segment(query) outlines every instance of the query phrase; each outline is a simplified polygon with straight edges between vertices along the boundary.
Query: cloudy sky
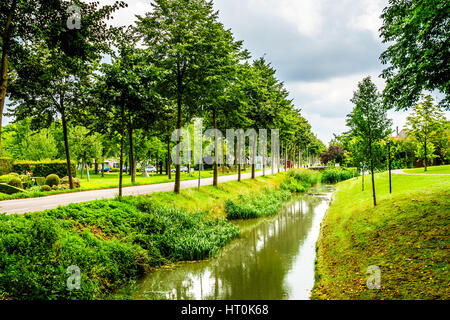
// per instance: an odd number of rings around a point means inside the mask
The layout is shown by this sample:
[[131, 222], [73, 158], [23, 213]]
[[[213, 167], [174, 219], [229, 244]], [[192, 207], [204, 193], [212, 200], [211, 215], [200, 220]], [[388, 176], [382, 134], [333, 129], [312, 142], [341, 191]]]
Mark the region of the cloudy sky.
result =
[[[265, 55], [275, 68], [279, 79], [284, 82], [289, 91], [296, 107], [301, 109], [304, 116], [312, 125], [313, 130], [324, 143], [328, 143], [333, 137], [333, 133], [340, 133], [347, 130], [345, 124], [345, 117], [353, 108], [349, 100], [358, 83], [363, 77], [370, 75], [381, 91], [385, 83], [378, 77], [383, 67], [378, 59], [384, 47], [378, 36], [378, 30], [381, 25], [380, 16], [382, 9], [386, 6], [387, 0], [214, 0], [215, 6], [220, 11], [220, 20], [228, 28], [232, 29], [236, 39], [242, 40], [254, 59]], [[127, 1], [130, 7], [117, 14], [114, 24], [129, 24], [134, 14], [142, 14], [151, 8], [148, 0]], [[391, 113], [395, 126], [403, 127], [405, 114]]]
[[[378, 77], [383, 67], [378, 59], [385, 47], [378, 36], [378, 30], [381, 25], [380, 15], [388, 0], [214, 0], [215, 6], [220, 12], [220, 19], [226, 27], [232, 29], [236, 39], [242, 40], [254, 59], [265, 55], [275, 68], [279, 79], [283, 81], [288, 89], [296, 107], [301, 109], [304, 116], [311, 124], [314, 132], [326, 145], [333, 137], [333, 133], [341, 133], [347, 130], [345, 124], [345, 116], [353, 109], [350, 100], [358, 82], [366, 76], [370, 75], [381, 91], [384, 87], [384, 81]], [[133, 23], [135, 14], [143, 15], [151, 9], [150, 0], [127, 0], [128, 8], [122, 9], [114, 15], [113, 25], [128, 25]], [[394, 126], [404, 127], [406, 113], [390, 112], [389, 116], [394, 120]], [[110, 3], [114, 0], [100, 0], [102, 4]]]

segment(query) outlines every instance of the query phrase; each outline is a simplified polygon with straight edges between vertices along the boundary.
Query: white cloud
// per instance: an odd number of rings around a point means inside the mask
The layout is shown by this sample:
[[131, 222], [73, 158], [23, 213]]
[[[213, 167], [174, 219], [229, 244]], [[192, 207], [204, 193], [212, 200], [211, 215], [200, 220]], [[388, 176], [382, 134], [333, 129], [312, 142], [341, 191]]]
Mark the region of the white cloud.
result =
[[352, 17], [349, 21], [350, 26], [356, 29], [366, 30], [370, 31], [375, 39], [379, 39], [379, 29], [382, 25], [382, 21], [380, 17], [383, 9], [387, 4], [387, 0], [362, 0], [360, 3], [363, 9], [363, 11], [358, 15]]

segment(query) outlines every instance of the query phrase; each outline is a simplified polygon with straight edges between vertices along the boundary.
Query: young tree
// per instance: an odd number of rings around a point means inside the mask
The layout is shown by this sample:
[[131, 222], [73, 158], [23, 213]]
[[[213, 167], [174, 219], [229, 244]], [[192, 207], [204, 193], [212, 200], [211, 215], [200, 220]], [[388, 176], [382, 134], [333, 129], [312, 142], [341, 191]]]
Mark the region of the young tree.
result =
[[387, 112], [380, 100], [380, 95], [375, 85], [371, 80], [370, 77], [366, 77], [358, 84], [358, 88], [355, 92], [351, 101], [355, 106], [352, 112], [347, 117], [347, 124], [351, 129], [351, 134], [359, 139], [360, 143], [359, 152], [365, 155], [372, 175], [372, 190], [374, 207], [376, 205], [376, 197], [374, 171], [376, 165], [382, 161], [379, 142], [390, 134], [391, 130], [392, 121], [387, 118]]
[[391, 44], [382, 54], [380, 58], [383, 64], [390, 65], [383, 71], [382, 76], [386, 81], [386, 87], [383, 93], [385, 105], [399, 109], [408, 109], [418, 101], [420, 93], [424, 90], [438, 90], [444, 94], [443, 104], [450, 108], [450, 66], [448, 62], [449, 56], [449, 23], [450, 1], [424, 0], [420, 1], [402, 0], [391, 0], [388, 7], [384, 8], [382, 16], [383, 25], [380, 31], [384, 43]]
[[445, 121], [445, 117], [439, 106], [433, 104], [433, 98], [429, 95], [422, 95], [422, 101], [418, 105], [414, 106], [411, 115], [407, 119], [407, 130], [409, 134], [414, 136], [422, 146], [423, 156], [425, 171], [427, 171], [427, 160], [429, 160], [428, 154], [432, 154], [431, 149], [427, 146]]

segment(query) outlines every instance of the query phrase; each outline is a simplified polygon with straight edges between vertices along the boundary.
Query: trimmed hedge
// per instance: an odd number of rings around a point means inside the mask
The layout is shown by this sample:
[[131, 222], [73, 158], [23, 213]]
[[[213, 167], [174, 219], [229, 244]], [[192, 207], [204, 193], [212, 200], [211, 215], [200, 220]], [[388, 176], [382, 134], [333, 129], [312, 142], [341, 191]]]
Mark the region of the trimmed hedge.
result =
[[[23, 160], [19, 160], [14, 162], [13, 167], [13, 171], [24, 175], [26, 171], [30, 171], [34, 174], [32, 176], [45, 177], [51, 174], [55, 174], [61, 177], [68, 176], [66, 160], [51, 160], [37, 161]], [[73, 176], [76, 176], [76, 163], [73, 161], [71, 161], [72, 173]]]
[[0, 175], [4, 175], [8, 174], [13, 171], [13, 164], [14, 160], [10, 158], [0, 158]]

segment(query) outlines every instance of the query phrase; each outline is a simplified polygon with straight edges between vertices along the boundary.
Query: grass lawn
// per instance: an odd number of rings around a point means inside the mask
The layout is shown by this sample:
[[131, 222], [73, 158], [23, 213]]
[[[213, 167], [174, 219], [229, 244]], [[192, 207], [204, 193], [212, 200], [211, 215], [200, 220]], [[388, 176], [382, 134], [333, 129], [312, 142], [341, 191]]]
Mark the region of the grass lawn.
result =
[[435, 166], [429, 167], [427, 168], [427, 172], [424, 171], [424, 168], [421, 168], [409, 169], [403, 171], [407, 173], [412, 173], [431, 174], [450, 174], [450, 165], [447, 165], [443, 166]]
[[[450, 278], [448, 262], [450, 258], [450, 226], [449, 222], [450, 204], [450, 180], [448, 176], [393, 175], [393, 194], [389, 195], [388, 174], [376, 174], [376, 182], [378, 206], [373, 208], [370, 179], [366, 179], [366, 191], [361, 192], [361, 178], [356, 178], [338, 184], [333, 197], [332, 203], [322, 223], [320, 236], [317, 245], [316, 280], [312, 295], [312, 299], [450, 299]], [[372, 265], [379, 266], [381, 270], [381, 290], [370, 290], [366, 288], [367, 268]]]

